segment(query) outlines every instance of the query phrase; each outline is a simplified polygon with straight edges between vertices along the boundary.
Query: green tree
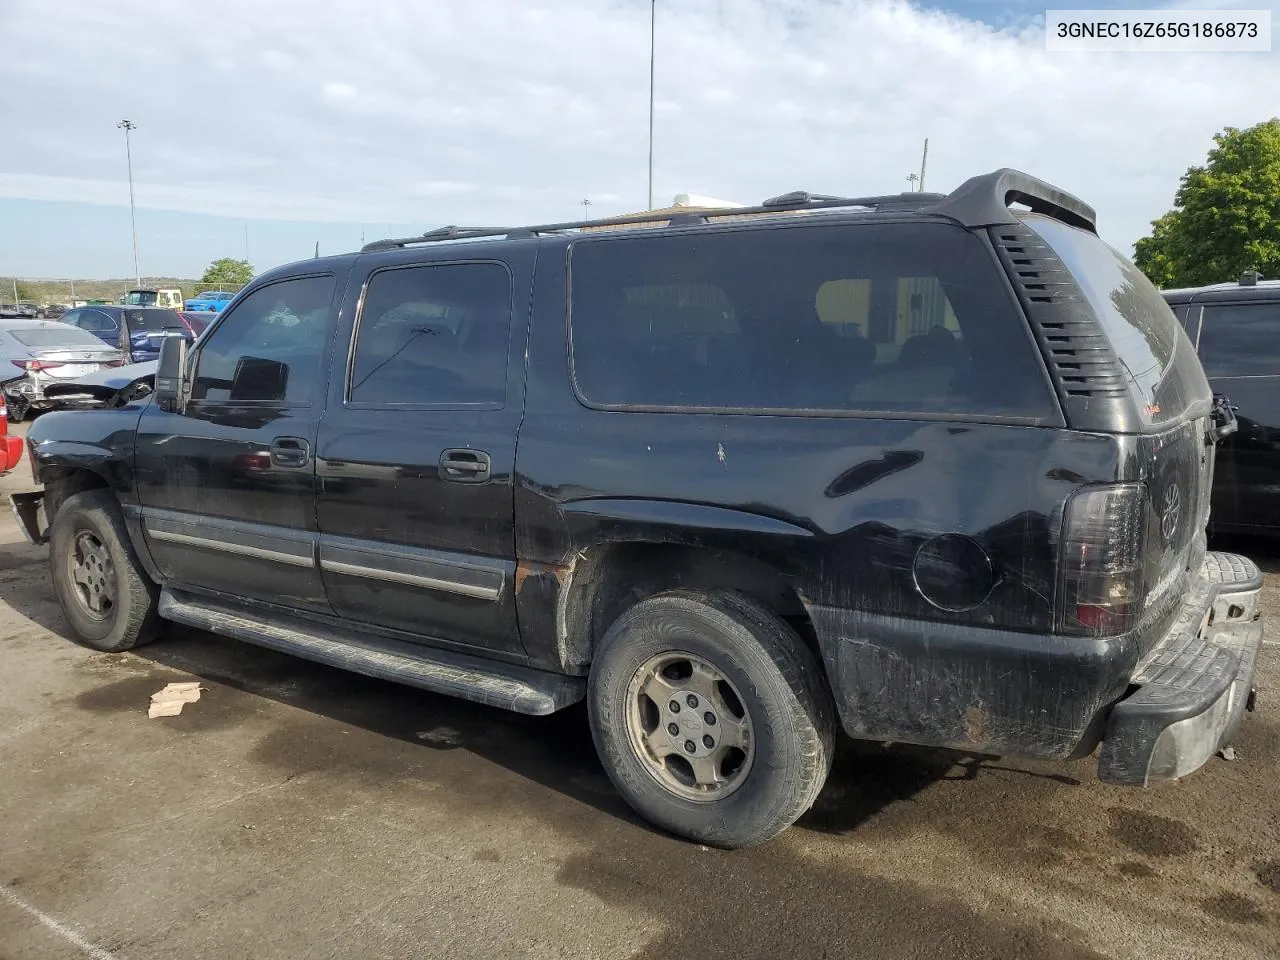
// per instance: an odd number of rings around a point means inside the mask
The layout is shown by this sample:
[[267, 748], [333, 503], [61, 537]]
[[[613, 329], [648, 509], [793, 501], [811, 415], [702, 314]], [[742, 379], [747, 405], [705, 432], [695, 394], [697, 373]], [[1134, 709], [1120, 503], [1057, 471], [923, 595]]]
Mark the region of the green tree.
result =
[[241, 286], [249, 282], [254, 276], [253, 266], [246, 260], [239, 260], [231, 258], [221, 258], [213, 261], [203, 275], [200, 282], [203, 285]]
[[1194, 286], [1237, 279], [1245, 270], [1259, 270], [1265, 277], [1280, 278], [1280, 119], [1275, 118], [1243, 130], [1229, 126], [1216, 136], [1205, 165], [1189, 167], [1174, 198], [1174, 209], [1152, 223], [1153, 233], [1135, 244], [1135, 263], [1159, 286]]

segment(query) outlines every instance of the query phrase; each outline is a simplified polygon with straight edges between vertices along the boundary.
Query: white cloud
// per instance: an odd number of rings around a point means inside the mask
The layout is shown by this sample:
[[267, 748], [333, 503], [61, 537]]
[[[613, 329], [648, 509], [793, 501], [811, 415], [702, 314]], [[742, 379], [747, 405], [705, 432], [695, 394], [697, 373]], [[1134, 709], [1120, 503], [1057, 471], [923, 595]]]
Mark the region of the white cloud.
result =
[[[0, 196], [127, 204], [116, 119], [127, 114], [140, 125], [133, 142], [140, 205], [248, 217], [353, 222], [528, 222], [568, 217], [585, 196], [597, 216], [644, 207], [646, 186], [649, 4], [616, 0], [404, 0], [358, 5], [322, 0], [222, 0], [216, 20], [196, 5], [124, 0], [90, 6], [75, 0], [5, 0], [0, 26], [10, 48], [57, 54], [0, 58], [0, 129], [21, 132], [0, 155]], [[1123, 247], [1169, 206], [1180, 173], [1203, 157], [1214, 131], [1264, 120], [1279, 111], [1280, 59], [1273, 55], [1074, 55], [1045, 53], [1042, 33], [1022, 20], [1005, 31], [889, 0], [809, 0], [798, 13], [778, 0], [659, 2], [655, 203], [683, 191], [753, 201], [800, 187], [833, 194], [905, 190], [925, 136], [930, 138], [928, 187], [945, 191], [975, 172], [1016, 165], [1078, 194], [1099, 209], [1102, 234]], [[150, 38], [199, 38], [199, 42], [154, 42], [125, 56], [140, 21]]]

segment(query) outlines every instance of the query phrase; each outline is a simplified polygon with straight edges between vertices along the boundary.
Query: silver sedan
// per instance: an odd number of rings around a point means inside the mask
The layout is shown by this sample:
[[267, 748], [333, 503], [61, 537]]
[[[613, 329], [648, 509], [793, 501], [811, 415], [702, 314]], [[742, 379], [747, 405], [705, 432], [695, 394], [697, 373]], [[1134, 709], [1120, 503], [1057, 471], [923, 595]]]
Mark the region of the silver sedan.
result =
[[90, 333], [60, 322], [19, 319], [0, 319], [0, 386], [7, 402], [10, 421], [20, 421], [32, 410], [46, 409], [53, 404], [45, 398], [44, 390], [49, 384], [76, 379], [105, 367], [118, 366], [124, 362], [123, 354]]

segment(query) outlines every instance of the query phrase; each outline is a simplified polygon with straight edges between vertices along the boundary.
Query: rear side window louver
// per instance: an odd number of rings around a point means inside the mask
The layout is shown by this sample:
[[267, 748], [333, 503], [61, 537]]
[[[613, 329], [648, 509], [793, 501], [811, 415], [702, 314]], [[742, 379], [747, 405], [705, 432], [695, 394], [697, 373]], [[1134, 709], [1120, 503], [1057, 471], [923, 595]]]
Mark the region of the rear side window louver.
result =
[[[1056, 253], [1027, 226], [1019, 224], [990, 227], [990, 235], [1029, 319], [1071, 423], [1078, 428], [1090, 429], [1095, 415], [1127, 399], [1126, 373], [1081, 289]], [[1100, 419], [1097, 425], [1100, 429], [1107, 421]]]

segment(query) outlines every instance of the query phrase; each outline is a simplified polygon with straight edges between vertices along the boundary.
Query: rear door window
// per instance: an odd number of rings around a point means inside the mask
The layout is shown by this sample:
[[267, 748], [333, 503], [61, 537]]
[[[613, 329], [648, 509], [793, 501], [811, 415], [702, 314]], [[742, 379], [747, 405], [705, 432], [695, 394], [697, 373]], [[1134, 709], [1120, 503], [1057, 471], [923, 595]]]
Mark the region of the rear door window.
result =
[[167, 329], [183, 330], [182, 322], [176, 312], [166, 309], [157, 308], [153, 309], [140, 309], [123, 311], [130, 329], [134, 332], [143, 331], [155, 332]]
[[364, 294], [356, 332], [348, 386], [348, 402], [391, 406], [471, 404], [502, 406], [506, 391], [506, 370], [511, 314], [511, 277], [505, 265], [491, 262], [430, 264], [381, 270], [372, 275]]
[[571, 252], [571, 338], [574, 379], [580, 397], [590, 405], [624, 408], [682, 408], [753, 411], [995, 416], [1041, 420], [1057, 415], [1039, 353], [991, 254], [980, 238], [948, 224], [876, 224], [795, 226], [708, 233], [578, 241]]
[[1270, 302], [1256, 301], [1248, 303], [1217, 303], [1204, 305], [1200, 323], [1199, 354], [1207, 376], [1214, 378], [1231, 378], [1280, 375], [1280, 301]]

